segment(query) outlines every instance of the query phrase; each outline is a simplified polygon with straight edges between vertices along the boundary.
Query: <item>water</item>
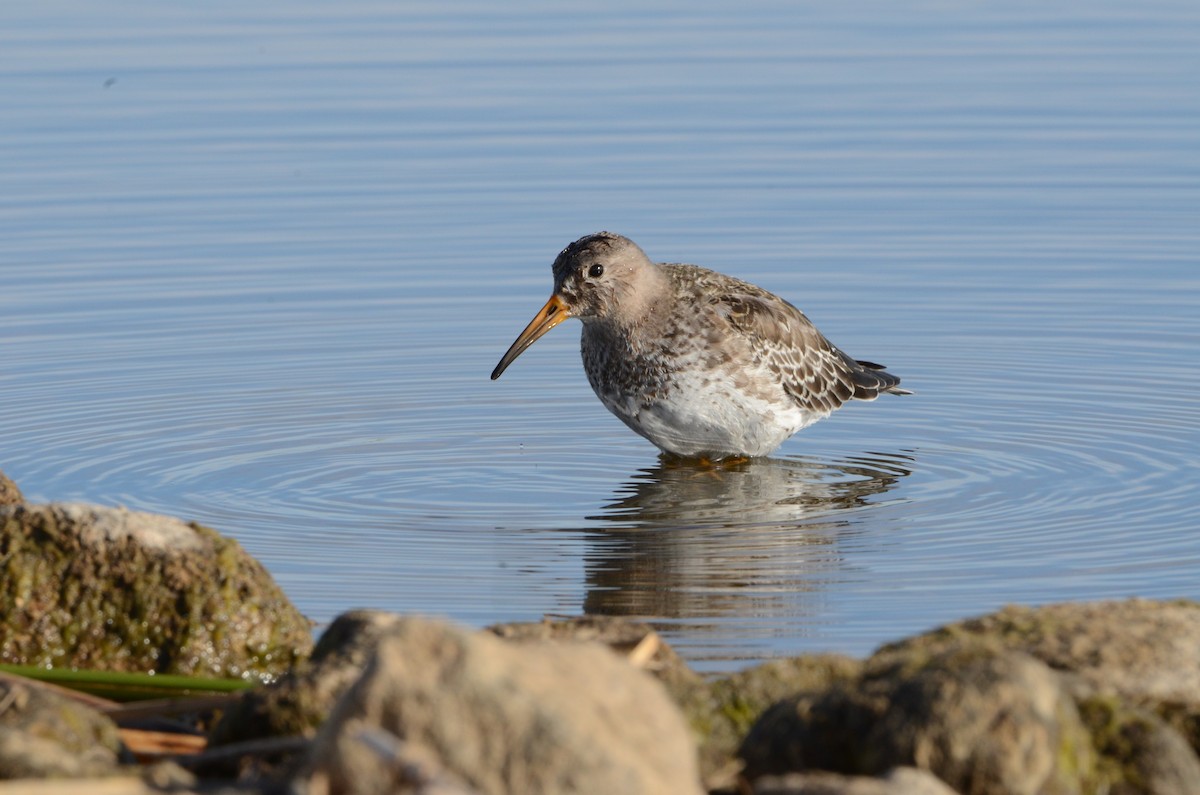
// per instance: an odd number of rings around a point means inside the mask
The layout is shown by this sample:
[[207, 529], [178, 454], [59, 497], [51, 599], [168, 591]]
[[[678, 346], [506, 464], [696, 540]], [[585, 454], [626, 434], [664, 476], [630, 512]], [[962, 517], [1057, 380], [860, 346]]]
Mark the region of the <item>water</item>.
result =
[[[862, 655], [881, 642], [1005, 604], [1133, 596], [1200, 598], [1197, 475], [1200, 365], [1200, 10], [1193, 3], [839, 4], [608, 4], [604, 9], [550, 4], [217, 3], [200, 6], [133, 2], [10, 4], [0, 11], [0, 466], [34, 500], [90, 500], [198, 519], [234, 536], [265, 563], [304, 612], [322, 623], [352, 606], [444, 615], [472, 625], [589, 612], [651, 619], [697, 668], [724, 671], [767, 657], [826, 649]], [[594, 400], [578, 362], [578, 325], [555, 329], [493, 384], [487, 374], [550, 291], [549, 262], [570, 239], [606, 227], [633, 237], [656, 259], [696, 262], [758, 283], [791, 299], [851, 355], [888, 364], [918, 395], [851, 406], [792, 439], [774, 456], [720, 473], [668, 466]]]

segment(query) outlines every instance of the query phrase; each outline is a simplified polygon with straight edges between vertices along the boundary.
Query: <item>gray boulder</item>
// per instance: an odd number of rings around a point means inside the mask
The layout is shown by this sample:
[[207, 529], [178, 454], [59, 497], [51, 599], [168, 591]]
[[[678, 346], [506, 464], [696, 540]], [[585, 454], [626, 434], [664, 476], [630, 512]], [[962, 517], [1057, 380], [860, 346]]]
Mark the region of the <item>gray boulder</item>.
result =
[[601, 645], [548, 642], [507, 643], [486, 633], [473, 633], [439, 622], [406, 617], [383, 635], [361, 679], [345, 694], [319, 733], [309, 759], [294, 785], [310, 793], [383, 793], [440, 790], [485, 793], [603, 793], [683, 795], [701, 792], [695, 750], [681, 716], [658, 683]]
[[648, 624], [617, 616], [578, 616], [561, 618], [547, 618], [537, 622], [514, 622], [490, 626], [486, 630], [508, 641], [549, 641], [590, 642], [602, 644], [624, 657], [668, 686], [677, 685], [685, 686], [703, 681], [653, 628]]
[[115, 772], [121, 759], [121, 746], [116, 724], [100, 713], [66, 697], [12, 677], [0, 678], [0, 779], [97, 776]]
[[925, 771], [912, 768], [895, 768], [883, 777], [848, 776], [829, 772], [794, 773], [776, 777], [763, 777], [757, 781], [753, 791], [755, 795], [958, 795], [938, 778]]

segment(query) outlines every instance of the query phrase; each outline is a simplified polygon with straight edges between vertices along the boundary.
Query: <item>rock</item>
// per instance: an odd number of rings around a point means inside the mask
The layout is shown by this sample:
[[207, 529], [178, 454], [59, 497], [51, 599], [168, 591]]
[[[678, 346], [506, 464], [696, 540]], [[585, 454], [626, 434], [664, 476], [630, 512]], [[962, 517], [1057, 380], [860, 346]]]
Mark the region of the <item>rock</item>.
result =
[[862, 666], [861, 661], [838, 655], [807, 655], [802, 657], [774, 660], [711, 682], [671, 683], [667, 690], [680, 706], [692, 729], [699, 748], [701, 770], [706, 787], [711, 790], [731, 788], [741, 767], [736, 753], [751, 727], [768, 707], [780, 700], [799, 692], [824, 689], [836, 682], [848, 682], [858, 674]]
[[417, 791], [420, 787], [486, 793], [665, 793], [701, 793], [694, 749], [682, 718], [657, 682], [601, 646], [579, 643], [507, 643], [487, 633], [473, 633], [435, 621], [406, 617], [383, 635], [361, 679], [344, 695], [318, 735], [307, 764], [294, 784], [309, 793], [384, 793]]
[[827, 683], [833, 676], [857, 671], [859, 663], [847, 657], [829, 656], [810, 656], [775, 661], [710, 682], [693, 672], [650, 625], [620, 617], [585, 616], [562, 619], [497, 625], [487, 629], [505, 640], [593, 641], [602, 643], [658, 678], [684, 713], [700, 751], [700, 767], [706, 790], [732, 787], [742, 764], [736, 759], [737, 748], [759, 714], [777, 700], [818, 682]]
[[[799, 689], [782, 683], [791, 677], [782, 672], [796, 665], [808, 668], [807, 659], [781, 661], [780, 674], [763, 676], [763, 693], [756, 693], [755, 679], [748, 675], [734, 675], [730, 680], [746, 683], [744, 687], [722, 680], [710, 683], [693, 671], [650, 625], [617, 616], [581, 616], [560, 619], [502, 624], [486, 628], [499, 637], [518, 642], [527, 640], [586, 641], [602, 643], [659, 679], [685, 715], [700, 751], [700, 766], [705, 788], [711, 790], [732, 785], [741, 766], [735, 755], [737, 747], [757, 715], [771, 703]], [[772, 689], [770, 681], [778, 685]]]
[[1101, 694], [1111, 694], [1161, 715], [1188, 739], [1193, 748], [1200, 749], [1200, 603], [1185, 600], [1165, 602], [1133, 599], [1122, 601], [1056, 604], [1040, 607], [1009, 606], [993, 614], [956, 623], [894, 644], [880, 650], [923, 649], [927, 655], [947, 646], [976, 641], [997, 642], [1032, 655], [1056, 670], [1075, 673]]
[[862, 662], [838, 655], [814, 655], [774, 661], [709, 682], [691, 670], [650, 625], [620, 617], [586, 616], [496, 625], [487, 630], [506, 640], [596, 641], [605, 644], [659, 679], [685, 715], [700, 751], [700, 767], [706, 790], [732, 787], [741, 766], [735, 754], [751, 725], [770, 704], [801, 690], [829, 684], [835, 678], [849, 679], [859, 671]]
[[24, 501], [23, 496], [16, 484], [11, 480], [2, 472], [0, 472], [0, 506], [19, 504]]
[[978, 644], [951, 647], [930, 657], [913, 651], [880, 655], [868, 661], [858, 679], [803, 693], [770, 708], [749, 733], [741, 749], [748, 778], [814, 769], [861, 775], [879, 775], [896, 766], [912, 766], [929, 771], [964, 795], [1023, 793], [1083, 793], [1095, 778], [1096, 757], [1076, 708], [1059, 677], [1045, 665], [1024, 653]]
[[308, 660], [300, 662], [293, 670], [275, 682], [246, 692], [234, 705], [227, 709], [210, 734], [209, 743], [214, 746], [272, 736], [313, 735], [328, 716], [337, 700], [359, 677], [382, 635], [402, 621], [401, 615], [379, 611], [359, 610], [346, 613], [336, 618], [322, 635]]
[[[239, 701], [225, 712], [209, 736], [211, 747], [270, 736], [313, 735], [329, 714], [338, 698], [357, 680], [382, 635], [402, 620], [401, 615], [360, 609], [339, 616], [320, 637], [310, 658], [274, 683], [246, 692]], [[512, 623], [489, 627], [486, 631], [513, 643], [556, 641], [568, 643], [600, 642], [655, 676], [674, 683], [704, 684], [649, 625], [618, 618], [581, 617], [558, 620]], [[255, 775], [278, 773], [278, 768], [257, 767]], [[239, 770], [225, 768], [218, 771], [225, 776], [236, 775]]]
[[960, 622], [879, 649], [855, 681], [804, 691], [766, 711], [742, 745], [750, 777], [820, 768], [850, 774], [877, 774], [887, 766], [908, 764], [932, 771], [961, 792], [1043, 792], [1182, 793], [1195, 791], [1200, 775], [1200, 760], [1195, 751], [1200, 732], [1200, 605], [1192, 602], [1124, 601], [1007, 608], [987, 616]]
[[1103, 783], [1097, 790], [1119, 795], [1142, 793], [1157, 795], [1189, 795], [1196, 792], [1200, 776], [1200, 760], [1180, 734], [1151, 712], [1124, 704], [1115, 698], [1092, 695], [1081, 699], [1080, 712], [1093, 737], [1093, 742], [1100, 755], [1099, 778]]
[[909, 764], [930, 771], [962, 793], [1076, 793], [1084, 790], [1094, 775], [1095, 755], [1074, 703], [1059, 677], [1040, 661], [1020, 652], [970, 646], [950, 649], [927, 661], [905, 658], [868, 663], [868, 670], [890, 684], [890, 702], [877, 724], [872, 739], [886, 765]]
[[881, 653], [896, 649], [920, 647], [929, 651], [981, 637], [1033, 655], [1055, 669], [1075, 672], [1100, 688], [1147, 701], [1200, 701], [1200, 603], [1184, 600], [1166, 602], [1138, 599], [1056, 604], [1039, 607], [1010, 606], [988, 615], [959, 622], [880, 648]]
[[263, 567], [232, 541], [205, 527], [168, 517], [91, 505], [63, 504], [0, 507], [0, 547], [7, 549], [0, 565], [0, 661], [17, 664], [224, 677], [268, 679], [285, 671], [311, 648], [310, 624], [287, 599]]
[[501, 624], [490, 627], [486, 630], [509, 641], [575, 641], [594, 642], [603, 644], [668, 685], [690, 685], [703, 681], [656, 632], [650, 625], [620, 617], [596, 616], [582, 616], [560, 619], [548, 619], [538, 622], [524, 622]]
[[171, 784], [164, 786], [148, 776], [136, 776], [125, 773], [100, 777], [75, 778], [63, 783], [34, 780], [11, 782], [0, 787], [3, 795], [229, 795], [268, 795], [267, 791], [247, 788], [242, 786], [223, 786], [219, 783], [205, 782], [192, 785]]
[[116, 771], [122, 753], [117, 727], [111, 720], [92, 709], [61, 695], [12, 678], [0, 678], [0, 779], [97, 776]]
[[902, 767], [894, 769], [882, 778], [842, 775], [828, 772], [794, 773], [776, 777], [764, 777], [758, 780], [753, 791], [755, 795], [957, 795], [954, 791], [938, 778], [923, 770]]

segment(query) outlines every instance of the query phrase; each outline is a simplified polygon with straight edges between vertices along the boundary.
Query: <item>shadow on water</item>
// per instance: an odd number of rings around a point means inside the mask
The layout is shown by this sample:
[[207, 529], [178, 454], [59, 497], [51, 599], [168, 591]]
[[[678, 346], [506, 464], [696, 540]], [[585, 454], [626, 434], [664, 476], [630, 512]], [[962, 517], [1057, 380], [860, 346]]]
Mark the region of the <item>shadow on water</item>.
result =
[[806, 614], [813, 595], [821, 591], [823, 583], [839, 577], [846, 560], [839, 548], [891, 488], [913, 471], [911, 455], [874, 453], [836, 463], [805, 458], [755, 459], [724, 467], [665, 461], [639, 472], [617, 491], [615, 500], [590, 519], [610, 526], [588, 533], [589, 549], [585, 556], [586, 586], [585, 613], [632, 616], [681, 622], [700, 628], [729, 618], [759, 622], [772, 616]]

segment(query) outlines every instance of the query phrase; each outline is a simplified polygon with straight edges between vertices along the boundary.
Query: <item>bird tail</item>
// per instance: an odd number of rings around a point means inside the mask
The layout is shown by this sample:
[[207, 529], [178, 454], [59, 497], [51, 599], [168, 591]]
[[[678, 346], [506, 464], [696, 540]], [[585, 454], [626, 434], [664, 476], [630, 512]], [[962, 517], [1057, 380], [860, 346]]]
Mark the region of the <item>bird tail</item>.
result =
[[883, 365], [861, 360], [853, 360], [858, 367], [853, 374], [855, 385], [854, 397], [858, 399], [873, 400], [880, 394], [885, 393], [897, 395], [913, 395], [912, 391], [900, 387], [901, 379], [897, 376], [886, 371]]

